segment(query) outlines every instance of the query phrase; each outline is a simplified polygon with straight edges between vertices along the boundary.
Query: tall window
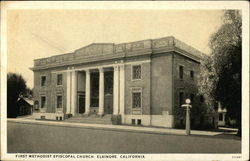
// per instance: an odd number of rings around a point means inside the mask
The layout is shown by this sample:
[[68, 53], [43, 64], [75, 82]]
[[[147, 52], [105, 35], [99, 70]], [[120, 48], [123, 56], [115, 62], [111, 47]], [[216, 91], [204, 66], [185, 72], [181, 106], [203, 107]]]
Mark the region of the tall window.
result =
[[132, 108], [141, 108], [141, 91], [133, 91], [132, 94]]
[[222, 121], [223, 119], [223, 114], [221, 112], [219, 115], [219, 121]]
[[62, 85], [62, 74], [58, 74], [57, 77], [57, 85]]
[[132, 79], [141, 79], [141, 65], [133, 65], [132, 68]]
[[179, 66], [179, 78], [182, 79], [183, 79], [183, 69], [184, 67], [183, 66]]
[[46, 80], [46, 76], [41, 76], [41, 86], [45, 86]]
[[45, 96], [41, 96], [41, 108], [45, 108], [46, 104], [46, 97]]
[[194, 99], [194, 94], [190, 94], [191, 105], [193, 103]]
[[62, 97], [63, 96], [59, 95], [57, 97], [57, 104], [56, 108], [62, 108]]
[[194, 71], [191, 70], [190, 72], [190, 76], [193, 80], [194, 76]]
[[200, 95], [200, 102], [203, 103], [204, 102], [204, 98], [203, 95]]
[[183, 103], [184, 96], [183, 92], [179, 92], [179, 105], [181, 106]]

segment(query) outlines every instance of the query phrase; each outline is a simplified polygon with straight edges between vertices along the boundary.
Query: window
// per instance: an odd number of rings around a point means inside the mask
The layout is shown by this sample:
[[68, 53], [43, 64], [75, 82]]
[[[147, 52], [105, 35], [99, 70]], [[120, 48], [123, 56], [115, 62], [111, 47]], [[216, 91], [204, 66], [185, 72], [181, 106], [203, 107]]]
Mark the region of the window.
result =
[[190, 76], [193, 80], [194, 76], [194, 71], [191, 70], [190, 72]]
[[179, 66], [179, 78], [182, 79], [183, 79], [183, 69], [184, 67], [183, 66]]
[[194, 99], [194, 94], [190, 94], [191, 105], [193, 103]]
[[135, 65], [133, 66], [132, 67], [132, 77], [133, 81], [135, 79], [141, 79], [141, 65]]
[[179, 95], [179, 105], [181, 106], [183, 103], [183, 96], [184, 96], [183, 92], [180, 92]]
[[223, 119], [223, 114], [221, 112], [219, 115], [219, 121], [222, 121]]
[[132, 119], [132, 124], [135, 125], [135, 119]]
[[132, 102], [132, 108], [141, 108], [141, 92], [135, 91], [133, 91], [132, 96], [132, 100], [133, 104]]
[[41, 108], [45, 108], [46, 104], [46, 97], [45, 96], [41, 96]]
[[61, 96], [57, 96], [57, 104], [56, 108], [62, 108], [62, 96], [60, 95]]
[[41, 86], [45, 86], [46, 80], [46, 76], [42, 76], [41, 79]]
[[58, 74], [57, 77], [57, 85], [62, 85], [62, 74]]
[[141, 125], [141, 119], [138, 119], [137, 122], [138, 125]]
[[204, 98], [202, 94], [200, 97], [200, 102], [203, 103], [204, 102]]

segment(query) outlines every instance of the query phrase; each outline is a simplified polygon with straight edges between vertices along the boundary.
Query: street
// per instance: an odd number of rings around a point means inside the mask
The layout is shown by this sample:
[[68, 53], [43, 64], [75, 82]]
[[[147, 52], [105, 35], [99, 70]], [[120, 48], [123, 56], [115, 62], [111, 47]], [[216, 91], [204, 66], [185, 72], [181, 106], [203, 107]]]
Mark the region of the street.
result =
[[237, 137], [227, 137], [205, 136], [199, 136], [193, 135], [189, 136], [153, 134], [133, 132], [119, 131], [93, 129], [70, 127], [64, 127], [45, 125], [38, 125], [12, 122], [8, 122], [7, 127], [7, 145], [8, 153], [241, 153], [241, 140]]

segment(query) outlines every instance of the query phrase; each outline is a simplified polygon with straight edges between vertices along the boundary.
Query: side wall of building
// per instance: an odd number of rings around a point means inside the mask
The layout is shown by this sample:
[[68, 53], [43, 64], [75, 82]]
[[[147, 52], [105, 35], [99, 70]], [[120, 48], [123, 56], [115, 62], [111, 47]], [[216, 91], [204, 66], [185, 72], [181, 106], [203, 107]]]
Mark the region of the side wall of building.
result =
[[151, 97], [152, 102], [151, 106], [152, 110], [152, 124], [150, 125], [157, 126], [172, 127], [173, 120], [172, 109], [172, 75], [173, 75], [172, 70], [172, 54], [173, 53], [169, 52], [167, 53], [158, 55], [154, 55], [152, 58], [152, 72], [151, 79], [152, 83], [151, 87], [152, 95], [152, 99]]
[[[200, 63], [199, 63], [181, 55], [175, 52], [174, 57], [174, 66], [173, 70], [174, 88], [174, 108], [173, 112], [175, 116], [174, 119], [174, 127], [179, 128], [184, 128], [185, 126], [185, 120], [186, 114], [185, 116], [186, 109], [182, 107], [181, 108], [181, 104], [184, 104], [186, 98], [190, 98], [192, 107], [191, 110], [191, 128], [195, 128], [200, 127], [206, 124], [205, 121], [209, 114], [208, 115], [207, 107], [202, 96], [198, 94], [198, 80], [200, 69]], [[180, 66], [184, 67], [183, 68], [183, 78], [180, 78]], [[181, 100], [181, 96], [182, 94], [182, 98]], [[190, 73], [193, 72], [193, 74]]]
[[[59, 70], [63, 70], [61, 69], [48, 69], [46, 70], [34, 71], [34, 104], [38, 103], [39, 108], [40, 112], [47, 113], [54, 113], [57, 111], [56, 106], [57, 96], [61, 95], [62, 97], [62, 112], [65, 112], [66, 110], [67, 98], [66, 96], [67, 92], [67, 87], [66, 89], [67, 83], [67, 74], [66, 72], [62, 73], [55, 73], [52, 71]], [[62, 74], [62, 85], [57, 85], [57, 74]], [[44, 96], [46, 97], [46, 101], [45, 108], [41, 108], [41, 97]], [[42, 76], [46, 76], [46, 79], [44, 87], [43, 85], [42, 87], [41, 82]]]
[[[142, 126], [143, 125], [150, 125], [150, 117], [149, 119], [150, 113], [150, 100], [151, 94], [150, 90], [151, 82], [150, 78], [151, 76], [151, 62], [150, 58], [142, 58], [144, 59], [139, 59], [129, 60], [125, 66], [125, 124], [132, 124], [132, 119], [135, 119], [137, 122], [140, 118]], [[132, 108], [132, 94], [133, 90], [136, 90], [141, 91], [142, 97], [141, 106], [142, 106], [140, 110]], [[141, 65], [141, 79], [137, 80], [133, 80], [132, 77], [132, 69], [134, 65]]]

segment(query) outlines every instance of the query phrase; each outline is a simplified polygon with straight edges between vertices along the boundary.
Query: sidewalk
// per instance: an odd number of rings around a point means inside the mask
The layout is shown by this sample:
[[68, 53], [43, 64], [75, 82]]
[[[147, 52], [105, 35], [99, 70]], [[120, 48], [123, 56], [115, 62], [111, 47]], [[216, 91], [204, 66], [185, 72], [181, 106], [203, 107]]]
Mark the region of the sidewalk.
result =
[[[8, 118], [7, 121], [9, 122], [13, 122], [29, 124], [53, 126], [70, 127], [75, 128], [73, 127], [82, 128], [96, 129], [103, 130], [122, 131], [139, 132], [143, 133], [160, 134], [167, 134], [182, 135], [186, 135], [185, 130], [181, 129], [176, 129], [157, 127], [152, 127], [138, 126], [118, 125], [97, 124], [75, 123], [73, 122], [57, 121], [37, 120], [30, 119], [29, 117], [24, 117], [22, 118], [18, 118], [12, 119]], [[223, 134], [223, 132], [203, 131], [195, 130], [191, 130], [191, 135], [195, 135], [212, 136]]]

